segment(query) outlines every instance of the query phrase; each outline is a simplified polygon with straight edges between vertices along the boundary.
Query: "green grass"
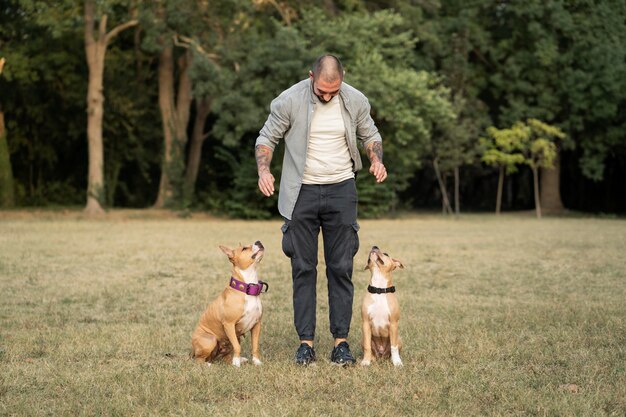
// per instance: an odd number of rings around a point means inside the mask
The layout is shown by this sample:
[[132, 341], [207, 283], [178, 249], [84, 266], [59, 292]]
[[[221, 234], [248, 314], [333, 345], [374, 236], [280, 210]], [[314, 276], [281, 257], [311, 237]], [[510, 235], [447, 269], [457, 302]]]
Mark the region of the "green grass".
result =
[[[411, 416], [418, 415], [626, 415], [626, 221], [617, 219], [577, 218], [535, 218], [518, 216], [470, 215], [456, 220], [427, 215], [396, 220], [361, 221], [361, 248], [355, 259], [355, 305], [350, 343], [357, 358], [361, 358], [359, 305], [370, 275], [363, 270], [369, 248], [375, 243], [407, 266], [393, 275], [402, 312], [400, 331], [404, 344], [402, 368], [394, 368], [387, 360], [365, 368], [337, 369], [328, 362], [332, 341], [328, 329], [327, 293], [321, 256], [318, 289], [317, 366], [303, 369], [292, 364], [297, 341], [292, 319], [290, 265], [281, 251], [280, 221], [250, 222], [203, 219], [141, 218], [118, 217], [90, 221], [76, 216], [10, 216], [0, 219], [0, 415], [34, 416], [125, 415]], [[208, 368], [188, 360], [191, 334], [204, 307], [223, 289], [229, 278], [229, 265], [217, 244], [249, 243], [258, 239], [267, 247], [260, 278], [270, 283], [270, 291], [263, 295], [264, 325], [261, 337], [262, 368], [247, 364], [238, 369], [222, 362]], [[249, 356], [248, 337], [243, 342], [244, 355]]]

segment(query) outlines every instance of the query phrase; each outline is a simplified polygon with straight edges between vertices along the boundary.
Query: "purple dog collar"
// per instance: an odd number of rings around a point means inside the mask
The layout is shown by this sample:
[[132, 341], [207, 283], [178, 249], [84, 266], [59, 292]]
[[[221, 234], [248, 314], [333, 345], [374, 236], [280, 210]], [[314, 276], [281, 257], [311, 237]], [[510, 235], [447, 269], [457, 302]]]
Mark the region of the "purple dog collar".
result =
[[[263, 292], [267, 292], [269, 288], [268, 284], [262, 281], [259, 281], [258, 284], [252, 284], [254, 283], [249, 284], [238, 280], [231, 276], [231, 278], [229, 286], [234, 289], [243, 292], [248, 295], [257, 296]], [[265, 287], [265, 291], [263, 291], [264, 285]]]

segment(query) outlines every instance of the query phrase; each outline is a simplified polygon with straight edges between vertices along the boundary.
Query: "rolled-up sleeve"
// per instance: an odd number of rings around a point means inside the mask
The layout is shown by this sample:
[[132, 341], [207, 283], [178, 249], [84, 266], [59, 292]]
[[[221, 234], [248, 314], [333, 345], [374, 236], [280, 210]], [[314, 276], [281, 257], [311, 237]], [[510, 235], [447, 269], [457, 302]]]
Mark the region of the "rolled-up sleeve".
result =
[[270, 113], [267, 120], [262, 128], [256, 141], [255, 146], [260, 145], [268, 146], [273, 151], [278, 143], [284, 136], [287, 131], [290, 127], [290, 116], [286, 105], [286, 101], [283, 97], [279, 96], [271, 102], [270, 109]]
[[361, 106], [361, 110], [358, 116], [356, 130], [357, 139], [361, 142], [362, 146], [365, 146], [374, 141], [382, 142], [382, 139], [373, 119], [370, 113], [371, 107], [368, 100], [365, 98]]

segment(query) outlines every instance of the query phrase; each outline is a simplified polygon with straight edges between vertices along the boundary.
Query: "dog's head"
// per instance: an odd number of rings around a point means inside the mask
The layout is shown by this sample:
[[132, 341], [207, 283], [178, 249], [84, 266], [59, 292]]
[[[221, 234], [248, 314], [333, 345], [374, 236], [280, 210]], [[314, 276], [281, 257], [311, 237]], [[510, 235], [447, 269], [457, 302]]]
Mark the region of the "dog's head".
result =
[[262, 259], [264, 252], [264, 247], [260, 241], [256, 241], [255, 243], [247, 246], [243, 246], [240, 244], [237, 248], [233, 249], [220, 245], [220, 249], [228, 256], [230, 262], [237, 268], [241, 270], [246, 270], [251, 267], [255, 267]]
[[369, 254], [367, 264], [364, 269], [366, 270], [368, 269], [373, 272], [378, 270], [383, 273], [390, 273], [397, 268], [404, 269], [404, 266], [400, 260], [394, 259], [387, 254], [381, 251], [377, 246], [373, 246]]

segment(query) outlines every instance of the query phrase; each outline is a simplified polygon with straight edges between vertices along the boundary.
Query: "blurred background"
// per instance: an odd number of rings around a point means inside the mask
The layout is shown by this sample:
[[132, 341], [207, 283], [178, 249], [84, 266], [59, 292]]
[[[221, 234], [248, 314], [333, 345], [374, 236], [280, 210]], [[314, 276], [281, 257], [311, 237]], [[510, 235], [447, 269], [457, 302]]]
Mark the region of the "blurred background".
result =
[[[266, 199], [258, 192], [254, 142], [268, 115], [271, 99], [307, 76], [311, 63], [324, 52], [338, 55], [346, 69], [345, 81], [369, 97], [373, 117], [384, 140], [384, 161], [391, 176], [383, 185], [375, 185], [366, 168], [358, 177], [360, 217], [380, 217], [399, 212], [424, 210], [445, 212], [536, 210], [545, 213], [580, 212], [626, 214], [626, 1], [391, 0], [383, 1], [339, 0], [308, 1], [294, 0], [152, 0], [1, 0], [0, 5], [0, 208], [83, 207], [90, 214], [113, 208], [167, 208], [205, 211], [240, 218], [278, 217], [275, 197]], [[271, 170], [279, 181], [283, 147], [275, 153]]]

